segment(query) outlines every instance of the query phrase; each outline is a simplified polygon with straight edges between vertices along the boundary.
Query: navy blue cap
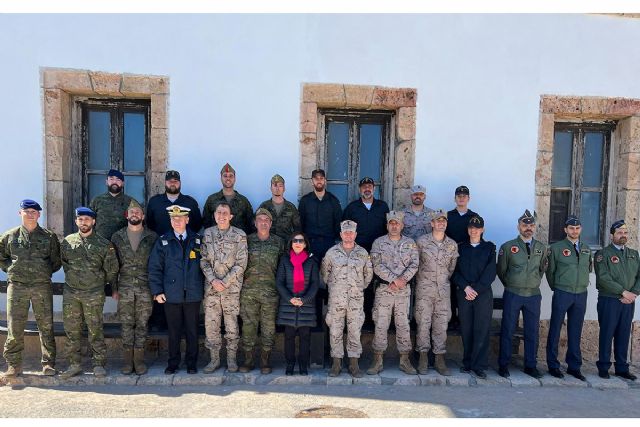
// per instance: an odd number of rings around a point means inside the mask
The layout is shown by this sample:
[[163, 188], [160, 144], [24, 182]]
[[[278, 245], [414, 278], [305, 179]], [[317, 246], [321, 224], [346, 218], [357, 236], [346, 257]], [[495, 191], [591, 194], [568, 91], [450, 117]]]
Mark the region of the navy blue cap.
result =
[[115, 169], [111, 169], [107, 174], [108, 177], [112, 176], [118, 178], [123, 181], [124, 181], [124, 175], [120, 171]]
[[96, 213], [91, 209], [87, 207], [80, 207], [76, 208], [75, 213], [76, 217], [81, 216], [89, 216], [95, 219], [96, 217]]
[[478, 215], [474, 215], [470, 220], [468, 226], [468, 228], [483, 228], [484, 226], [484, 221], [482, 217]]
[[25, 199], [20, 202], [20, 208], [23, 209], [34, 209], [38, 211], [42, 211], [41, 207], [38, 203], [33, 200], [29, 199]]
[[610, 230], [610, 234], [614, 234], [616, 229], [624, 227], [625, 229], [626, 227], [626, 225], [624, 220], [618, 220], [611, 225]]
[[565, 226], [570, 226], [568, 225], [575, 226], [581, 226], [581, 223], [578, 217], [574, 215], [569, 215], [566, 220], [565, 222]]
[[463, 185], [456, 188], [455, 191], [454, 195], [456, 196], [459, 195], [468, 195], [470, 194], [469, 189], [468, 187]]
[[359, 185], [360, 186], [367, 184], [370, 184], [375, 185], [375, 183], [373, 179], [369, 177], [365, 177], [360, 180]]

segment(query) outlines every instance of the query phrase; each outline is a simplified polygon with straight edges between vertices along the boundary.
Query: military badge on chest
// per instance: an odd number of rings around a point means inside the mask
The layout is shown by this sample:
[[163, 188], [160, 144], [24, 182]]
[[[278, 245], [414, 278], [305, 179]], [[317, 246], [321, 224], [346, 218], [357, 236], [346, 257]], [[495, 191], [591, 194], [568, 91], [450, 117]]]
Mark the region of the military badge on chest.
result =
[[511, 253], [515, 254], [518, 253], [520, 249], [516, 246], [512, 246], [510, 249]]
[[565, 257], [569, 257], [571, 255], [571, 251], [568, 249], [564, 249], [562, 252], [563, 256]]
[[610, 258], [612, 263], [614, 264], [618, 264], [620, 261], [619, 257], [617, 256], [613, 256]]

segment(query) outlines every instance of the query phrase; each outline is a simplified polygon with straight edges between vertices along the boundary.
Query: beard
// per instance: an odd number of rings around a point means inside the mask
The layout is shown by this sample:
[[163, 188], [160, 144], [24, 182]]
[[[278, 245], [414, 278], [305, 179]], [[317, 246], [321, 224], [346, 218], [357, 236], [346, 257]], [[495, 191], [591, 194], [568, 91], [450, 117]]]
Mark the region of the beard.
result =
[[320, 192], [324, 190], [325, 190], [325, 184], [323, 183], [316, 183], [318, 184], [314, 184], [314, 190]]
[[138, 217], [131, 217], [133, 218], [128, 218], [128, 223], [134, 226], [136, 226], [142, 223], [142, 219]]
[[83, 225], [78, 227], [81, 232], [85, 234], [89, 232], [92, 228], [92, 226], [88, 225]]
[[424, 203], [423, 202], [422, 200], [418, 198], [414, 198], [413, 200], [412, 198], [412, 204], [416, 206], [420, 206]]
[[117, 184], [113, 184], [109, 186], [109, 192], [115, 194], [117, 194], [121, 192], [122, 191], [122, 187]]
[[175, 195], [180, 194], [180, 186], [171, 186], [173, 187], [177, 187], [174, 189], [165, 185], [165, 190], [167, 194]]

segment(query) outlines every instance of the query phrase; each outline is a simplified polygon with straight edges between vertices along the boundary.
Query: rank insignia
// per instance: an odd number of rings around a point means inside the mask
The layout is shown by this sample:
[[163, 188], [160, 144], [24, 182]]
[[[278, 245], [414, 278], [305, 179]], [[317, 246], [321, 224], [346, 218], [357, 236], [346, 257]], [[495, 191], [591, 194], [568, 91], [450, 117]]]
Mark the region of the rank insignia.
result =
[[542, 250], [540, 249], [536, 249], [535, 252], [535, 254], [540, 255], [542, 254]]
[[511, 253], [515, 254], [519, 252], [519, 248], [516, 246], [512, 246], [510, 249]]
[[596, 257], [596, 262], [601, 262], [603, 261], [603, 257], [601, 254]]
[[191, 250], [189, 254], [189, 259], [196, 259], [196, 254], [194, 250]]
[[499, 253], [498, 255], [501, 256], [505, 253], [504, 252], [502, 248], [501, 250], [500, 248]]
[[613, 256], [610, 258], [612, 263], [615, 264], [619, 263], [620, 261], [619, 257], [617, 256]]
[[568, 249], [564, 249], [562, 252], [563, 256], [568, 257], [571, 255], [571, 251]]

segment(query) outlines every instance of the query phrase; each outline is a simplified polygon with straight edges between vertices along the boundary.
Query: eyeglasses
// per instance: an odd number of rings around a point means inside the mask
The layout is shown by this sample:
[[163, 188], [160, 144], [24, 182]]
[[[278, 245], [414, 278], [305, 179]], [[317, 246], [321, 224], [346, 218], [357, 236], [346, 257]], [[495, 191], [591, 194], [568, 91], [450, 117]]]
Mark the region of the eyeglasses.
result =
[[294, 238], [293, 240], [292, 238], [292, 243], [296, 243], [303, 244], [305, 243], [305, 240], [303, 239], [298, 239]]

